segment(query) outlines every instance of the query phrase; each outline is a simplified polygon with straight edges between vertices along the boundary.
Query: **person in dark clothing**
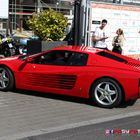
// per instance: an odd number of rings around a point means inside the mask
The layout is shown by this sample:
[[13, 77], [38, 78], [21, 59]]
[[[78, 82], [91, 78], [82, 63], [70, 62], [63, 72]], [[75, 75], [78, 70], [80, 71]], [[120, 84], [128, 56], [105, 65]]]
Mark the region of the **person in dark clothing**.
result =
[[112, 51], [116, 53], [122, 54], [122, 49], [124, 42], [124, 35], [123, 30], [119, 28], [116, 32], [117, 35], [113, 38], [112, 44], [113, 48]]
[[58, 53], [56, 54], [56, 58], [53, 63], [53, 64], [60, 65], [65, 65], [65, 57], [63, 53]]

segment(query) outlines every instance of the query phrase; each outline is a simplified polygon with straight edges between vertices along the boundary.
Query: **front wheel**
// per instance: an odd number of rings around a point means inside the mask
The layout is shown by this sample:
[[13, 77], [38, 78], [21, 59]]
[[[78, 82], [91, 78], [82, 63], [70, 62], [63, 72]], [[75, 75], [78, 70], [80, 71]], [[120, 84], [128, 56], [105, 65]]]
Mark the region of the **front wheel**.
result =
[[121, 103], [123, 99], [122, 92], [120, 85], [114, 80], [109, 78], [104, 78], [97, 80], [92, 87], [91, 93], [93, 101], [99, 106], [101, 107], [108, 108], [112, 108], [117, 106]]
[[3, 91], [7, 91], [13, 89], [14, 85], [14, 78], [12, 73], [7, 67], [1, 66], [0, 67], [0, 90]]

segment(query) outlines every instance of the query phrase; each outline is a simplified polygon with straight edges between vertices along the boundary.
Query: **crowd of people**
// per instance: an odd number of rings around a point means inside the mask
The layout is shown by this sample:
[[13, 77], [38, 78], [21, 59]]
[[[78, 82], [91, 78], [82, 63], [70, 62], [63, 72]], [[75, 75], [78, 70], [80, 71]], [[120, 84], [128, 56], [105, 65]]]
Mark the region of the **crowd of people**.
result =
[[[108, 38], [105, 28], [107, 24], [107, 20], [105, 19], [104, 18], [101, 22], [101, 24], [98, 28], [97, 26], [92, 36], [93, 46], [93, 47], [103, 49], [109, 50], [108, 49], [106, 42], [106, 38], [107, 40]], [[112, 44], [112, 51], [116, 53], [122, 54], [122, 48], [124, 44], [124, 40], [125, 40], [123, 31], [120, 27], [118, 30], [117, 28], [116, 34], [117, 35], [113, 37]]]

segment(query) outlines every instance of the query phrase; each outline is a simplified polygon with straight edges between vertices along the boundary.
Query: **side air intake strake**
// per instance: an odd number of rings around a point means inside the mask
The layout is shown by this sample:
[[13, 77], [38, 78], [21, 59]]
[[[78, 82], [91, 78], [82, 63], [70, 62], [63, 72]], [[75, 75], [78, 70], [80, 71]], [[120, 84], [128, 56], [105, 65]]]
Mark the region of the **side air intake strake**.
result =
[[138, 63], [132, 62], [128, 62], [127, 64], [138, 69], [140, 69], [140, 64]]
[[33, 74], [31, 73], [24, 76], [25, 83], [30, 85], [39, 86], [54, 88], [67, 89], [72, 89], [74, 87], [76, 80], [77, 76], [75, 75], [71, 75], [55, 74], [49, 74], [43, 75], [45, 74]]

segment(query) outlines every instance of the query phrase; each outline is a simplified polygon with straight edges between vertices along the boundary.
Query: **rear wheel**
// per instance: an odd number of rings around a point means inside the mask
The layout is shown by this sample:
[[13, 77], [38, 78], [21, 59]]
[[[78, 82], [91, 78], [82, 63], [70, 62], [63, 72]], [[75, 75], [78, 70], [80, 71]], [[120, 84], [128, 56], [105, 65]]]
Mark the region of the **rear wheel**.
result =
[[117, 82], [109, 78], [103, 78], [98, 80], [94, 83], [94, 84], [91, 91], [93, 101], [99, 106], [101, 107], [108, 108], [112, 108], [118, 106], [121, 102], [123, 98], [122, 93], [122, 92], [121, 88]]
[[0, 90], [5, 91], [7, 91], [13, 89], [14, 85], [14, 78], [12, 73], [7, 67], [1, 66], [0, 67]]

